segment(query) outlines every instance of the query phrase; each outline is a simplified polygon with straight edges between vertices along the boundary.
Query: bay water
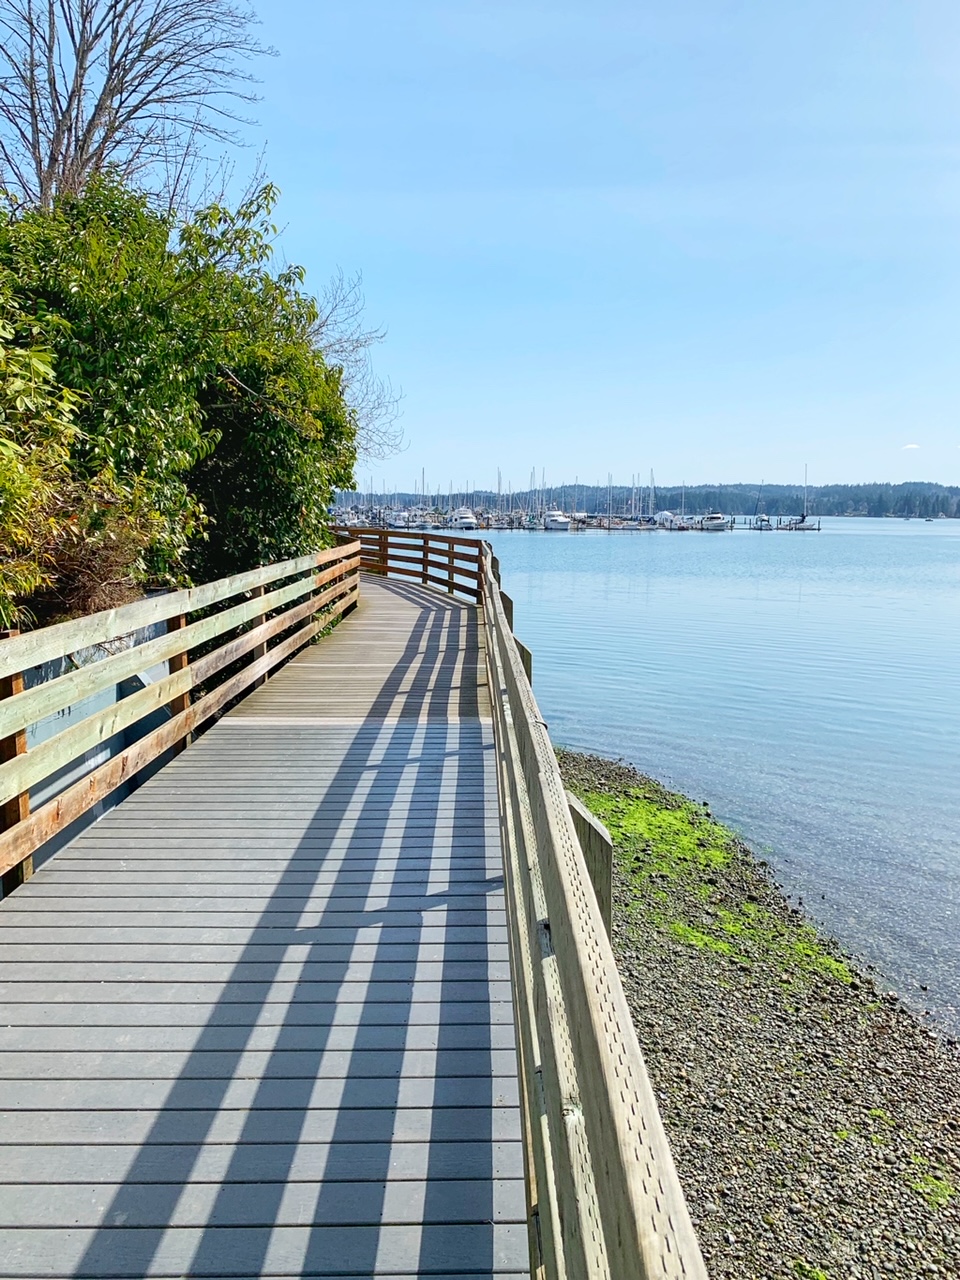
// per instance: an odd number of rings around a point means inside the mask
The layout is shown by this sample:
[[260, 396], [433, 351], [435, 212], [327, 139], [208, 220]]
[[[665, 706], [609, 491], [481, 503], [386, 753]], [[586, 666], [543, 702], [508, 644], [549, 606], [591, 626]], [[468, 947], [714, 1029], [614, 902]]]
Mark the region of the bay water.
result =
[[960, 521], [837, 519], [823, 519], [821, 532], [515, 532], [486, 533], [500, 559], [504, 590], [514, 599], [516, 635], [532, 650], [535, 692], [555, 744], [624, 759], [669, 786], [704, 801], [770, 863], [787, 892], [855, 954], [878, 968], [883, 982], [954, 1035], [960, 1031]]

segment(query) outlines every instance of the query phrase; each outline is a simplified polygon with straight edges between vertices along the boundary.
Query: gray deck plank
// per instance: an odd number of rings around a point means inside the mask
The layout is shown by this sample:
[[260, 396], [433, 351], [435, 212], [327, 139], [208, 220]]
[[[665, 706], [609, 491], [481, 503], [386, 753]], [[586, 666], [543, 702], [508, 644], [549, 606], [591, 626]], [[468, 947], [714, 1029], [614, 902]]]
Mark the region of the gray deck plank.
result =
[[[374, 962], [351, 960], [345, 947], [341, 951], [342, 959], [278, 962], [243, 960], [230, 964], [211, 962], [109, 961], [84, 961], [82, 971], [85, 980], [101, 982], [176, 982], [188, 977], [193, 981], [224, 983], [228, 981], [251, 982], [277, 981], [372, 982], [382, 970], [383, 958]], [[494, 963], [486, 959], [464, 961], [444, 960], [418, 960], [409, 978], [421, 981], [481, 981], [487, 978], [509, 982], [509, 965], [505, 960]], [[29, 962], [18, 964], [16, 980], [20, 982], [73, 982], [78, 974], [77, 961]], [[411, 966], [394, 960], [398, 972]]]
[[[181, 1080], [172, 1092], [168, 1081], [142, 1080], [62, 1080], [8, 1079], [3, 1086], [4, 1107], [9, 1110], [127, 1110], [133, 1108], [209, 1110], [222, 1107], [250, 1111], [256, 1102], [258, 1109], [303, 1113], [305, 1105], [299, 1092], [292, 1091], [288, 1080], [271, 1078], [263, 1081], [236, 1075], [228, 1081], [196, 1079]], [[364, 1079], [351, 1082], [350, 1107], [395, 1109], [399, 1095], [405, 1107], [462, 1107], [494, 1105], [515, 1108], [519, 1099], [516, 1076], [487, 1079], [480, 1084], [474, 1077], [402, 1078], [400, 1091], [396, 1080]], [[310, 1105], [322, 1109], [339, 1106], [344, 1095], [343, 1080], [318, 1080], [310, 1093]]]
[[194, 965], [200, 963], [250, 963], [270, 960], [283, 962], [297, 958], [306, 960], [309, 945], [311, 962], [335, 959], [347, 954], [356, 962], [379, 960], [384, 962], [435, 961], [479, 961], [504, 962], [509, 959], [507, 943], [477, 943], [439, 942], [423, 947], [411, 942], [389, 943], [325, 943], [289, 945], [283, 943], [207, 944], [141, 942], [115, 943], [94, 939], [86, 943], [53, 941], [44, 949], [42, 961], [38, 961], [36, 945], [9, 943], [4, 950], [4, 963], [43, 964], [70, 962], [75, 963], [126, 962]]
[[265, 1050], [215, 1050], [199, 1045], [183, 1051], [109, 1050], [75, 1050], [67, 1054], [51, 1051], [21, 1051], [0, 1054], [0, 1079], [8, 1078], [63, 1081], [69, 1079], [164, 1080], [215, 1079], [248, 1077], [293, 1080], [350, 1080], [433, 1079], [440, 1075], [488, 1080], [492, 1074], [504, 1075], [516, 1070], [514, 1050], [449, 1048], [416, 1050], [358, 1049], [316, 1051], [276, 1048]]
[[[366, 1109], [251, 1110], [222, 1108], [208, 1113], [204, 1139], [208, 1144], [249, 1142], [308, 1143], [334, 1144], [341, 1133], [341, 1145], [418, 1143], [445, 1148], [445, 1144], [520, 1141], [520, 1112], [507, 1106], [409, 1107]], [[14, 1146], [59, 1144], [64, 1149], [74, 1145], [133, 1145], [144, 1148], [194, 1142], [198, 1117], [195, 1110], [165, 1108], [159, 1126], [151, 1112], [135, 1109], [35, 1111], [0, 1110], [0, 1142]]]
[[229, 1169], [234, 1143], [206, 1143], [200, 1148], [172, 1143], [152, 1144], [143, 1155], [138, 1146], [103, 1144], [27, 1144], [6, 1146], [0, 1170], [0, 1184], [37, 1185], [89, 1185], [93, 1169], [100, 1184], [117, 1185], [124, 1181], [136, 1157], [139, 1184], [176, 1182], [185, 1163], [189, 1163], [191, 1183], [302, 1181], [316, 1183], [325, 1181], [360, 1182], [444, 1180], [448, 1181], [507, 1180], [523, 1178], [523, 1150], [521, 1142], [464, 1141], [441, 1144], [437, 1149], [428, 1141], [385, 1144], [381, 1141], [334, 1144], [305, 1142], [299, 1137], [285, 1142], [273, 1140], [245, 1144], [246, 1170]]
[[[340, 884], [307, 884], [281, 879], [271, 885], [249, 885], [241, 892], [231, 885], [226, 885], [236, 909], [261, 909], [274, 903], [280, 910], [287, 907], [288, 898], [305, 908], [323, 904], [348, 910], [368, 908], [374, 900], [404, 910], [415, 904], [430, 909], [439, 898], [445, 906], [453, 898], [455, 902], [487, 901], [501, 884], [501, 877], [490, 877], [485, 879], [465, 880], [444, 878], [433, 882], [382, 882], [365, 885], [355, 880]], [[190, 904], [190, 909], [213, 910], [223, 901], [223, 887], [205, 882], [199, 884], [157, 885], [138, 877], [125, 883], [103, 886], [116, 910], [124, 911], [128, 900], [133, 910], [156, 907], [158, 898], [172, 910], [180, 910], [183, 903]], [[82, 909], [104, 895], [94, 894], [89, 883], [83, 886], [69, 886], [68, 899]], [[36, 886], [30, 901], [56, 902], [68, 887], [57, 885], [44, 893], [45, 886]]]
[[[127, 1026], [84, 1024], [75, 1027], [18, 1025], [0, 1025], [0, 1056], [22, 1051], [56, 1053], [134, 1051], [143, 1053], [190, 1051], [198, 1046], [198, 1029], [187, 1026], [138, 1026], [135, 1032]], [[340, 1024], [284, 1027], [283, 1046], [285, 1050], [417, 1050], [438, 1049], [441, 1038], [439, 1021], [432, 1026], [415, 1024], [347, 1026]], [[475, 1023], [453, 1024], [445, 1022], [442, 1031], [443, 1049], [478, 1049], [511, 1050], [515, 1047], [511, 1024]], [[223, 1026], [203, 1027], [203, 1048], [205, 1052], [230, 1049], [271, 1050], [277, 1042], [276, 1030], [265, 1025], [246, 1028]]]
[[380, 1003], [397, 1002], [407, 1005], [417, 1002], [452, 1004], [490, 999], [503, 1003], [509, 1000], [509, 984], [483, 981], [467, 982], [415, 982], [385, 979], [370, 983], [310, 982], [254, 982], [232, 981], [228, 984], [201, 982], [158, 982], [154, 983], [90, 982], [79, 977], [74, 982], [54, 984], [9, 981], [0, 984], [0, 1005], [22, 1003], [72, 1003], [77, 1000], [89, 1003], [114, 1004], [151, 1002], [197, 1004], [212, 1008], [218, 1004], [245, 1003], [256, 1000], [262, 1003], [279, 1003], [289, 1007], [294, 1001], [334, 1004], [340, 996], [349, 1003], [365, 1002], [368, 998]]
[[[141, 921], [135, 926], [110, 924], [97, 928], [65, 922], [61, 927], [33, 923], [12, 925], [3, 930], [4, 936], [17, 943], [102, 942], [161, 942], [172, 944], [194, 945], [207, 943], [257, 946], [278, 944], [258, 935], [256, 942], [249, 942], [250, 927], [171, 925], [159, 918], [151, 928]], [[379, 927], [379, 935], [386, 943], [414, 942], [421, 936], [425, 948], [445, 941], [474, 942], [503, 942], [507, 938], [505, 925], [497, 922], [477, 925], [424, 925], [418, 930], [414, 925], [397, 925], [387, 920]], [[317, 945], [339, 946], [356, 938], [359, 932], [344, 925], [327, 925]], [[289, 933], [279, 928], [271, 937], [293, 946], [309, 945], [317, 931], [294, 930]], [[357, 946], [366, 945], [364, 938]]]
[[[255, 1277], [318, 1277], [388, 1275], [394, 1272], [408, 1280], [410, 1276], [462, 1277], [464, 1264], [476, 1266], [481, 1259], [490, 1258], [491, 1265], [483, 1274], [523, 1274], [528, 1265], [526, 1225], [514, 1224], [500, 1226], [468, 1224], [420, 1227], [388, 1224], [358, 1227], [275, 1227], [265, 1242], [263, 1228], [168, 1228], [154, 1245], [153, 1233], [110, 1227], [98, 1234], [113, 1237], [94, 1253], [92, 1264], [83, 1261], [96, 1247], [98, 1233], [89, 1228], [10, 1230], [4, 1234], [5, 1258], [0, 1275], [18, 1280], [58, 1280], [68, 1274], [78, 1280], [180, 1280], [185, 1274], [212, 1280], [251, 1280]], [[142, 1265], [147, 1246], [152, 1246], [148, 1267]], [[249, 1268], [251, 1254], [259, 1260], [255, 1271]], [[201, 1248], [205, 1256], [196, 1260]]]
[[212, 1013], [209, 1004], [105, 1003], [94, 1001], [67, 1003], [17, 1003], [4, 1009], [4, 1022], [10, 1026], [218, 1026], [266, 1027], [401, 1026], [513, 1025], [512, 1008], [503, 1002], [467, 1001], [445, 1006], [435, 1001], [408, 1006], [397, 1002], [379, 1002], [369, 999], [348, 1003], [345, 999], [335, 1005], [299, 1000], [295, 1006], [239, 1000], [217, 1006]]
[[0, 1166], [0, 1277], [232, 1277], [520, 1277], [528, 1263], [512, 1006], [500, 856], [497, 787], [481, 633], [475, 607], [406, 583], [364, 583], [360, 608], [319, 645], [308, 649], [0, 905], [0, 1140], [6, 1148]]
[[426, 1181], [336, 1181], [322, 1177], [322, 1170], [315, 1170], [309, 1186], [293, 1178], [276, 1178], [282, 1188], [279, 1205], [271, 1203], [268, 1178], [256, 1179], [258, 1147], [245, 1147], [239, 1163], [246, 1169], [249, 1181], [230, 1181], [226, 1176], [235, 1149], [226, 1150], [215, 1180], [199, 1182], [175, 1179], [175, 1206], [171, 1215], [168, 1204], [174, 1197], [160, 1194], [153, 1182], [47, 1183], [39, 1196], [35, 1184], [3, 1186], [5, 1230], [21, 1227], [99, 1226], [118, 1194], [124, 1194], [124, 1227], [192, 1227], [297, 1226], [307, 1220], [322, 1226], [365, 1225], [385, 1221], [396, 1224], [476, 1222], [478, 1201], [482, 1201], [490, 1222], [517, 1222], [517, 1203], [523, 1204], [523, 1189], [516, 1179], [438, 1179], [427, 1193]]

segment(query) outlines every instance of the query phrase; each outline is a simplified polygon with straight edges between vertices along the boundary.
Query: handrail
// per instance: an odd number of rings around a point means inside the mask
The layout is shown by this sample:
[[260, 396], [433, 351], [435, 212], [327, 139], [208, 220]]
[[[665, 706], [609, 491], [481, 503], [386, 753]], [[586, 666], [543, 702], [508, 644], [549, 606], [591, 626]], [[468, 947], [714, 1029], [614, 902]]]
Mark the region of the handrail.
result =
[[[21, 635], [10, 633], [0, 640], [0, 874], [5, 894], [32, 874], [32, 855], [46, 842], [169, 749], [183, 749], [193, 732], [232, 700], [256, 685], [358, 600], [361, 546], [358, 540], [185, 590], [172, 592]], [[30, 813], [29, 790], [82, 758], [84, 753], [166, 709], [169, 718]], [[164, 663], [167, 672], [140, 689], [70, 724], [28, 749], [26, 729], [63, 710], [80, 704]], [[83, 651], [94, 658], [54, 677], [42, 670], [43, 664]], [[191, 694], [199, 689], [201, 697], [191, 704]], [[241, 660], [245, 663], [236, 671], [227, 670]]]
[[424, 584], [441, 587], [451, 594], [459, 594], [477, 602], [481, 599], [483, 587], [483, 545], [477, 537], [402, 529], [362, 528], [335, 525], [334, 530], [339, 536], [358, 539], [361, 544], [361, 566], [365, 571], [382, 576], [412, 578]]
[[706, 1271], [642, 1056], [603, 919], [574, 828], [556, 758], [504, 610], [491, 551], [486, 546], [483, 603], [500, 780], [506, 892], [524, 1107], [533, 1272], [549, 1280], [706, 1280]]

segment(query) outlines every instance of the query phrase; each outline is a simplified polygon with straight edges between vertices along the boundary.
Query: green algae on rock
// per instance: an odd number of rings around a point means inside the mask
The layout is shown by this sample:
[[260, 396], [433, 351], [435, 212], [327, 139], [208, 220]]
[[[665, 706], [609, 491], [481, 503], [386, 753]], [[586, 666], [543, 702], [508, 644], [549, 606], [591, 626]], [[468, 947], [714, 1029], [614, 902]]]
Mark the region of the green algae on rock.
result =
[[755, 882], [743, 897], [737, 894], [746, 873], [755, 880], [759, 867], [751, 854], [730, 829], [713, 820], [700, 805], [656, 787], [635, 785], [616, 791], [580, 789], [579, 797], [606, 825], [611, 834], [621, 874], [634, 890], [629, 910], [635, 926], [664, 930], [680, 943], [710, 950], [741, 964], [774, 966], [785, 980], [801, 980], [815, 975], [850, 983], [854, 976], [843, 957], [833, 951], [810, 925], [796, 915], [783, 916], [781, 894], [770, 884], [776, 910], [760, 900]]

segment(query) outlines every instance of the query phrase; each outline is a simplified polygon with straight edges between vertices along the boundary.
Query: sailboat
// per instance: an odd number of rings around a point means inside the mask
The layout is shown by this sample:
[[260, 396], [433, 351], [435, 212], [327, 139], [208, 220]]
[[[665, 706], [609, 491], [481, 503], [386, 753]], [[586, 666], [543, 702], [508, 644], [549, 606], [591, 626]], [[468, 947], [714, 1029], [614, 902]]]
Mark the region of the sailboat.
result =
[[820, 531], [820, 520], [813, 521], [808, 512], [808, 495], [807, 468], [805, 464], [804, 490], [803, 497], [803, 507], [801, 516], [790, 518], [786, 520], [778, 520], [777, 529], [783, 531]]
[[755, 507], [755, 513], [750, 528], [757, 531], [767, 531], [772, 530], [773, 526], [769, 516], [765, 513], [760, 513], [760, 504], [764, 483], [762, 479], [758, 492]]

